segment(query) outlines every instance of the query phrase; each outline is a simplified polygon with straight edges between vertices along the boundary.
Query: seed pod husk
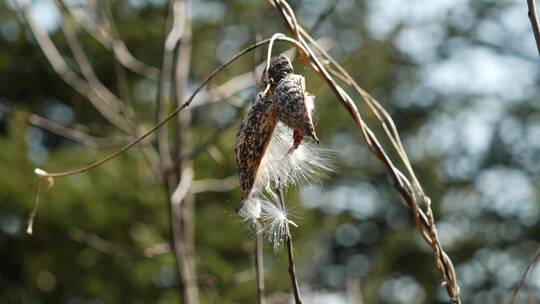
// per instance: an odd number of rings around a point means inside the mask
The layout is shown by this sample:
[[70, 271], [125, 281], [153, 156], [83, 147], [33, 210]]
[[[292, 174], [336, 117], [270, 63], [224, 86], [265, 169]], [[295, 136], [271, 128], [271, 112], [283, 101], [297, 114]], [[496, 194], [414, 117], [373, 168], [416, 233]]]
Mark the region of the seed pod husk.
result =
[[242, 193], [242, 201], [249, 198], [256, 178], [260, 163], [264, 155], [277, 123], [278, 119], [274, 104], [269, 97], [265, 96], [259, 98], [251, 108], [249, 112], [241, 124], [235, 143], [235, 156], [237, 171], [239, 176]]
[[289, 127], [298, 132], [299, 130], [301, 132], [300, 136], [305, 135], [312, 137], [316, 142], [320, 142], [316, 134], [312, 118], [312, 112], [314, 108], [314, 96], [306, 92], [305, 87], [305, 80], [303, 76], [295, 74], [287, 74], [278, 84], [274, 90], [272, 99], [273, 99], [279, 119]]
[[281, 80], [289, 74], [293, 73], [293, 67], [290, 61], [286, 56], [282, 55], [278, 55], [271, 58], [268, 72], [269, 80], [271, 80], [271, 84], [274, 85], [278, 84]]

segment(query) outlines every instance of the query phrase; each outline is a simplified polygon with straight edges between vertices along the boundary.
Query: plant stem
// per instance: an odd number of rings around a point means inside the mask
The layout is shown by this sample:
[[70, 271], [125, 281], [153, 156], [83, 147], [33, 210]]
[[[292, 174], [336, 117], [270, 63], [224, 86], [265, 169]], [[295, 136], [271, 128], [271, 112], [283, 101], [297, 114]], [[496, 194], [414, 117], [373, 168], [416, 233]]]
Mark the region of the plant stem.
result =
[[[170, 192], [171, 208], [171, 217], [174, 246], [182, 295], [182, 304], [194, 304], [199, 303], [199, 292], [197, 282], [196, 262], [194, 241], [195, 237], [194, 229], [195, 225], [195, 196], [191, 189], [191, 182], [185, 183], [186, 176], [184, 172], [189, 171], [193, 172], [192, 147], [191, 111], [183, 111], [178, 114], [176, 132], [171, 146], [165, 141], [164, 147], [169, 154], [171, 163], [176, 165], [177, 169], [172, 168], [173, 179], [179, 186], [183, 183], [187, 185], [185, 196], [176, 202]], [[167, 77], [171, 77], [174, 72], [175, 90], [175, 97], [178, 108], [185, 102], [191, 58], [191, 24], [188, 17], [189, 9], [189, 0], [176, 0], [171, 2], [171, 9], [173, 13], [173, 18], [171, 27], [165, 43], [165, 50], [170, 52], [171, 66], [174, 61], [174, 51], [177, 45], [175, 69], [171, 68]], [[162, 120], [166, 113], [163, 113], [159, 120]], [[171, 89], [170, 82], [167, 90]], [[166, 107], [161, 110], [166, 111]]]
[[514, 304], [517, 297], [517, 295], [519, 291], [523, 285], [525, 280], [528, 273], [534, 266], [539, 259], [540, 257], [540, 249], [538, 249], [535, 254], [531, 261], [528, 264], [524, 272], [521, 277], [521, 278], [512, 295], [511, 299], [510, 304]]
[[[285, 235], [286, 233], [285, 240], [287, 249], [288, 265], [289, 263], [288, 269], [291, 281], [291, 284], [295, 301], [296, 304], [301, 304], [302, 300], [300, 294], [296, 272], [294, 261], [293, 252], [292, 237], [290, 232], [288, 220], [285, 223]], [[282, 210], [285, 210], [285, 206], [283, 192], [278, 186], [277, 190]]]
[[540, 27], [536, 13], [536, 5], [534, 0], [529, 0], [527, 1], [528, 5], [528, 14], [533, 31], [536, 43], [537, 48], [540, 56]]
[[262, 227], [260, 223], [256, 222], [255, 224], [256, 230], [256, 257], [255, 264], [257, 280], [258, 296], [258, 304], [266, 304], [265, 297], [265, 290], [264, 271], [264, 267], [263, 244], [263, 240]]

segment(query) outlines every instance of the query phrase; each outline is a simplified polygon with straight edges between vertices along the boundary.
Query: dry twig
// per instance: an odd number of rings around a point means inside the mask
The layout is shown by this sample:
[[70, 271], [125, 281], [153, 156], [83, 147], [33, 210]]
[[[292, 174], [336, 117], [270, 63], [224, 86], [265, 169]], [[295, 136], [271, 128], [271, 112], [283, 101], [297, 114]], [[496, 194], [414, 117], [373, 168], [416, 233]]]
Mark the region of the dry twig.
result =
[[106, 240], [95, 234], [86, 232], [79, 229], [75, 228], [70, 231], [70, 238], [75, 241], [90, 247], [100, 252], [121, 257], [138, 258], [142, 257], [145, 258], [150, 258], [171, 252], [170, 244], [165, 243], [160, 243], [144, 248], [132, 248]]
[[[288, 3], [283, 0], [269, 0], [281, 15], [289, 31], [293, 34], [300, 45], [299, 50], [304, 62], [312, 67], [315, 72], [327, 83], [354, 120], [372, 153], [384, 164], [393, 180], [396, 189], [407, 203], [414, 217], [421, 236], [432, 249], [436, 262], [436, 266], [443, 278], [448, 294], [453, 304], [460, 303], [459, 290], [452, 261], [443, 250], [438, 238], [431, 207], [431, 200], [424, 192], [416, 177], [402, 145], [396, 128], [391, 118], [377, 101], [359, 87], [356, 83], [335, 60], [319, 48], [316, 49], [321, 52], [324, 62], [329, 62], [337, 72], [333, 74], [350, 85], [359, 93], [382, 124], [383, 128], [400, 158], [401, 162], [407, 169], [408, 177], [397, 169], [393, 162], [389, 157], [377, 138], [371, 130], [363, 120], [353, 100], [336, 82], [326, 67], [304, 39], [308, 39], [316, 48], [316, 43], [297, 22], [294, 12]], [[418, 198], [425, 204], [426, 211], [422, 210], [417, 203]]]
[[535, 0], [527, 0], [528, 8], [528, 14], [532, 28], [534, 35], [538, 52], [540, 56], [540, 25], [537, 17], [536, 10], [536, 5]]
[[159, 79], [160, 72], [158, 68], [149, 65], [141, 61], [134, 57], [127, 47], [124, 41], [120, 38], [110, 11], [110, 6], [109, 1], [104, 1], [98, 5], [99, 9], [99, 16], [103, 18], [101, 25], [90, 18], [82, 9], [78, 9], [73, 5], [65, 5], [69, 12], [82, 27], [88, 33], [107, 50], [112, 51], [116, 60], [125, 67], [133, 72], [155, 81]]
[[513, 292], [511, 299], [510, 304], [514, 304], [517, 297], [519, 291], [522, 287], [525, 281], [527, 275], [529, 271], [533, 268], [536, 263], [540, 258], [540, 249], [538, 249], [535, 254], [533, 258], [527, 265], [526, 269], [522, 275], [520, 280], [518, 284]]
[[[293, 250], [292, 237], [289, 225], [289, 221], [284, 221], [285, 229], [285, 241], [287, 249], [287, 256], [289, 265], [288, 269], [291, 281], [291, 285], [295, 301], [296, 304], [301, 304], [302, 300], [300, 294], [298, 282], [296, 274], [296, 270], [294, 261]], [[278, 188], [277, 187], [276, 191], [278, 195], [282, 210], [285, 210], [285, 206], [284, 197], [282, 189]]]

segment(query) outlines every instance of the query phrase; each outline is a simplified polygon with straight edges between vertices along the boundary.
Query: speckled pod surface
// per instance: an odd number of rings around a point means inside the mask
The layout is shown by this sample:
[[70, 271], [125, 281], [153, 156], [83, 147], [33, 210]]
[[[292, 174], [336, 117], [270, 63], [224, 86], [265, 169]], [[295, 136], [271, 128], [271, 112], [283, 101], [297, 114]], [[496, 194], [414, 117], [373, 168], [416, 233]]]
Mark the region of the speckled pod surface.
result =
[[235, 157], [237, 170], [240, 180], [240, 184], [242, 192], [242, 201], [248, 198], [252, 189], [260, 163], [268, 146], [277, 123], [278, 118], [273, 101], [269, 97], [265, 96], [256, 101], [241, 124], [236, 138], [235, 147]]
[[292, 129], [298, 129], [304, 134], [311, 137], [316, 141], [319, 141], [316, 134], [312, 119], [312, 112], [314, 108], [314, 97], [305, 91], [305, 80], [303, 76], [295, 74], [288, 74], [283, 78], [281, 79], [275, 88], [273, 94], [273, 98], [279, 118], [283, 122]]
[[293, 73], [293, 69], [292, 65], [290, 61], [287, 57], [282, 55], [279, 55], [271, 58], [268, 72], [270, 80], [271, 80], [271, 84], [277, 84], [282, 79], [289, 74]]
[[314, 108], [314, 97], [305, 91], [305, 78], [300, 75], [292, 74], [293, 68], [288, 58], [281, 55], [272, 58], [268, 72], [271, 87], [267, 96], [258, 97], [240, 126], [235, 143], [235, 157], [242, 193], [242, 201], [249, 199], [252, 193], [262, 159], [265, 155], [278, 121], [282, 121], [286, 125], [294, 130], [294, 142], [290, 142], [292, 147], [289, 153], [293, 153], [301, 142], [303, 135], [307, 135], [318, 141], [313, 124], [311, 114]]

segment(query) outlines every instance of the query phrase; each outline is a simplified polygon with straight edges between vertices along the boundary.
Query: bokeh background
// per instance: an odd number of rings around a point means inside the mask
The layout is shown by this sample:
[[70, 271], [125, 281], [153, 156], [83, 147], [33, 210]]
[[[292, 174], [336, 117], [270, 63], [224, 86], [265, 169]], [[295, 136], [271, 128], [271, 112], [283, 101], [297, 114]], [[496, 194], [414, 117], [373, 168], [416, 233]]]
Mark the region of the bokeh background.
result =
[[[384, 105], [394, 118], [420, 181], [432, 199], [442, 244], [454, 261], [464, 303], [507, 303], [528, 262], [540, 246], [540, 112], [539, 61], [527, 14], [526, 1], [508, 0], [385, 0], [305, 0], [292, 3], [300, 23], [309, 29], [325, 12], [329, 12], [313, 33], [362, 86]], [[180, 301], [173, 255], [167, 250], [170, 240], [168, 199], [137, 148], [98, 168], [81, 175], [56, 180], [53, 187], [45, 191], [32, 236], [25, 234], [26, 219], [31, 209], [35, 178], [32, 171], [37, 166], [53, 172], [79, 167], [105, 156], [129, 139], [105, 121], [90, 103], [62, 80], [52, 69], [13, 0], [0, 0], [0, 256], [0, 303], [168, 303]], [[337, 171], [322, 182], [289, 192], [288, 198], [298, 227], [293, 230], [300, 283], [306, 303], [353, 303], [349, 300], [360, 293], [365, 303], [447, 303], [448, 299], [429, 248], [421, 241], [410, 213], [392, 187], [388, 175], [366, 148], [347, 114], [323, 82], [295, 60], [296, 71], [308, 77], [308, 90], [317, 96], [317, 129], [324, 147], [333, 150]], [[256, 299], [252, 232], [233, 214], [241, 192], [236, 188], [229, 191], [196, 194], [196, 256], [201, 303], [254, 303]], [[244, 47], [276, 32], [285, 32], [280, 15], [264, 0], [209, 1], [195, 0], [190, 3], [193, 51], [189, 80], [191, 92], [213, 69]], [[252, 83], [226, 100], [207, 103], [208, 96], [196, 99], [191, 109], [195, 147], [210, 141], [194, 158], [195, 179], [222, 179], [235, 175], [232, 147], [239, 121], [251, 102], [255, 87]], [[136, 59], [156, 68], [161, 67], [167, 10], [166, 0], [93, 1], [89, 0], [65, 0], [65, 5], [99, 23], [98, 5], [109, 5], [120, 36]], [[114, 57], [76, 23], [75, 30], [100, 80], [114, 93], [127, 94], [144, 130], [154, 124], [158, 83], [127, 71], [125, 85], [119, 82]], [[267, 292], [271, 303], [287, 302], [289, 286], [285, 250], [274, 252], [270, 243], [265, 249]], [[69, 66], [76, 66], [59, 26], [62, 18], [51, 0], [29, 1], [29, 10], [56, 44]], [[98, 148], [71, 141], [30, 123], [32, 113], [102, 139]], [[540, 266], [531, 269], [516, 303], [540, 303]], [[250, 53], [219, 75], [212, 83], [214, 87], [251, 70], [260, 54]]]

